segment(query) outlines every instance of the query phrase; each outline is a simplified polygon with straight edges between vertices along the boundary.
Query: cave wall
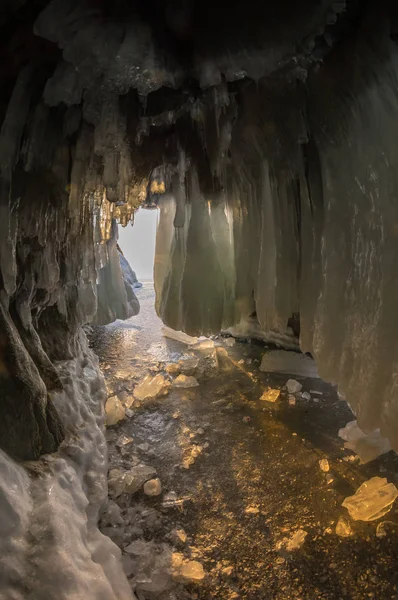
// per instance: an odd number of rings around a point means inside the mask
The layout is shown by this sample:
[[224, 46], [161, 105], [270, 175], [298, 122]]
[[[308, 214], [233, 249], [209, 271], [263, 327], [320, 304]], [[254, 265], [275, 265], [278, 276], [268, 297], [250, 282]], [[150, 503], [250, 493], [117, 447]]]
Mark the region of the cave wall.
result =
[[[322, 378], [337, 384], [357, 415], [361, 428], [368, 432], [378, 428], [398, 448], [396, 384], [397, 360], [395, 301], [395, 265], [398, 248], [396, 203], [397, 175], [396, 124], [398, 57], [395, 43], [391, 39], [391, 22], [372, 11], [354, 34], [327, 58], [323, 67], [310, 75], [305, 84], [266, 80], [248, 87], [232, 99], [228, 96], [218, 115], [218, 155], [206, 134], [207, 112], [201, 120], [208, 157], [216, 156], [212, 173], [222, 181], [221, 190], [211, 194], [198, 189], [195, 168], [190, 169], [186, 187], [185, 221], [164, 244], [162, 219], [173, 220], [177, 206], [166, 197], [161, 212], [158, 245], [162, 266], [158, 279], [157, 311], [168, 325], [195, 335], [213, 332], [240, 322], [255, 310], [262, 330], [284, 333], [290, 317], [299, 312], [301, 350], [313, 354]], [[228, 119], [232, 101], [239, 104], [232, 123]], [[228, 137], [228, 160], [223, 160], [223, 138]], [[169, 247], [169, 267], [165, 269], [164, 247]]]
[[[106, 178], [106, 160], [101, 153], [95, 154], [95, 127], [82, 120], [81, 109], [71, 101], [50, 107], [45, 100], [48, 85], [47, 72], [30, 64], [19, 74], [0, 133], [1, 277], [2, 365], [0, 383], [2, 399], [1, 447], [17, 458], [32, 459], [56, 449], [63, 438], [62, 426], [53, 409], [49, 393], [61, 385], [52, 364], [54, 360], [70, 359], [79, 355], [76, 341], [82, 325], [93, 320], [101, 324], [138, 313], [139, 305], [131, 289], [125, 286], [118, 256], [116, 219], [123, 220], [123, 212], [131, 211], [131, 204], [137, 202], [134, 184], [129, 181], [130, 203], [119, 206], [107, 200], [103, 180], [109, 184], [112, 196], [114, 189]], [[118, 192], [126, 199], [126, 184], [118, 180]]]
[[[240, 30], [234, 2], [222, 28], [217, 6], [204, 44], [200, 12], [196, 4], [190, 32], [176, 32], [175, 23], [168, 23], [166, 38], [157, 19], [167, 18], [163, 8], [152, 22], [142, 4], [41, 0], [35, 13], [29, 2], [20, 6], [30, 14], [32, 57], [21, 60], [0, 131], [0, 156], [2, 372], [0, 382], [3, 398], [2, 448], [19, 458], [35, 458], [58, 447], [64, 433], [48, 392], [60, 386], [53, 361], [77, 357], [81, 325], [91, 321], [101, 323], [130, 316], [139, 309], [135, 298], [123, 281], [117, 254], [117, 222], [126, 226], [141, 203], [161, 205], [155, 277], [157, 311], [166, 324], [194, 335], [212, 333], [242, 322], [255, 312], [262, 330], [283, 334], [290, 319], [300, 314], [301, 348], [314, 354], [322, 374], [342, 387], [365, 429], [387, 425], [392, 413], [394, 342], [385, 340], [391, 322], [395, 236], [386, 225], [394, 222], [394, 105], [396, 101], [394, 23], [388, 3], [350, 14], [361, 3], [305, 2], [298, 18], [294, 10], [282, 21], [279, 7], [271, 10], [268, 21], [249, 19], [247, 29]], [[23, 444], [17, 443], [20, 427], [25, 431]]]
[[397, 449], [397, 356], [395, 303], [397, 238], [396, 110], [398, 97], [397, 78], [396, 22], [388, 2], [328, 1], [246, 3], [247, 27], [241, 27], [242, 5], [231, 1], [228, 14], [214, 2], [195, 3], [175, 20], [172, 2], [107, 2], [68, 0], [5, 1], [0, 17], [5, 51], [0, 56], [4, 84], [0, 96], [0, 446], [2, 534], [0, 572], [13, 598], [117, 598], [130, 600], [131, 593], [121, 572], [117, 548], [99, 534], [96, 524], [106, 496], [106, 456], [102, 415], [105, 392], [97, 363], [86, 347], [82, 326], [132, 316], [138, 309], [136, 297], [122, 276], [117, 250], [117, 224], [129, 224], [138, 205], [160, 206], [155, 265], [156, 310], [166, 324], [193, 334], [210, 334], [240, 323], [255, 313], [262, 329], [282, 337], [292, 316], [300, 316], [300, 349], [314, 354], [321, 376], [340, 385], [365, 431], [379, 427]]
[[[374, 24], [369, 21], [363, 35], [355, 40], [353, 60], [342, 68], [335, 61], [330, 71], [336, 76], [325, 81], [323, 73], [313, 84], [313, 105], [314, 133], [319, 150], [323, 197], [323, 229], [321, 239], [320, 266], [321, 275], [316, 291], [317, 301], [315, 309], [306, 319], [313, 324], [306, 327], [302, 340], [304, 351], [312, 348], [324, 378], [337, 382], [357, 414], [362, 428], [369, 431], [380, 426], [383, 433], [397, 449], [397, 368], [396, 321], [394, 303], [397, 288], [395, 269], [398, 249], [396, 192], [397, 180], [396, 111], [398, 92], [398, 56], [395, 44], [390, 41], [388, 22], [381, 21], [375, 32]], [[331, 135], [330, 122], [336, 121], [340, 124]]]
[[55, 367], [63, 389], [51, 392], [52, 402], [64, 427], [65, 440], [56, 453], [45, 455], [36, 461], [19, 462], [0, 449], [0, 565], [1, 597], [5, 600], [25, 600], [30, 597], [39, 600], [72, 600], [79, 598], [98, 600], [133, 600], [132, 591], [121, 566], [121, 550], [107, 537], [98, 531], [98, 519], [107, 502], [107, 446], [104, 434], [104, 403], [106, 399], [105, 381], [99, 371], [98, 360], [88, 348], [85, 337], [82, 333], [76, 341], [78, 348], [77, 358], [55, 361]]

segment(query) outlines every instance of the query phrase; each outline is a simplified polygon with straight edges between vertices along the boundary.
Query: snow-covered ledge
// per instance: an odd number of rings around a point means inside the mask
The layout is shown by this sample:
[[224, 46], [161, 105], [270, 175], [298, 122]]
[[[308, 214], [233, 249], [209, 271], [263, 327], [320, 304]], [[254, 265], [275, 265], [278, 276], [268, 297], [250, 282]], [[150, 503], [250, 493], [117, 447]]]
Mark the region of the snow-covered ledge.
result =
[[65, 427], [66, 438], [56, 454], [44, 456], [36, 462], [18, 463], [0, 450], [0, 565], [1, 599], [6, 600], [25, 600], [30, 597], [39, 600], [133, 600], [134, 596], [122, 569], [120, 551], [110, 539], [99, 532], [97, 525], [99, 513], [107, 500], [107, 449], [104, 434], [103, 408], [106, 395], [104, 380], [99, 370], [97, 359], [88, 348], [84, 335], [80, 339], [81, 353], [77, 359], [55, 363], [64, 387], [63, 391], [54, 393], [53, 400]]

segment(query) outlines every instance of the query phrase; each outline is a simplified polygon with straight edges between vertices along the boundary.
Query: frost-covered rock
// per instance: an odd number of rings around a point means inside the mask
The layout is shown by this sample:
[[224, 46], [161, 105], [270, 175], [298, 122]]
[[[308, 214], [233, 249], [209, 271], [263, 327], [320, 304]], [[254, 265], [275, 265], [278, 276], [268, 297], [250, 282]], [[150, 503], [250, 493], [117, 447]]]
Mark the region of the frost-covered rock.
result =
[[126, 284], [130, 285], [131, 289], [138, 289], [142, 287], [142, 283], [138, 281], [136, 274], [131, 267], [129, 263], [119, 248], [119, 258], [124, 280]]
[[[105, 265], [97, 271], [97, 303], [98, 301], [97, 313], [91, 323], [99, 325], [110, 323], [118, 319], [127, 319], [139, 313], [139, 303], [134, 291], [134, 285], [131, 284], [132, 272], [127, 262], [118, 250], [117, 239], [117, 226], [114, 221], [112, 225], [110, 238], [106, 242], [108, 259]], [[121, 258], [125, 261], [122, 263]]]

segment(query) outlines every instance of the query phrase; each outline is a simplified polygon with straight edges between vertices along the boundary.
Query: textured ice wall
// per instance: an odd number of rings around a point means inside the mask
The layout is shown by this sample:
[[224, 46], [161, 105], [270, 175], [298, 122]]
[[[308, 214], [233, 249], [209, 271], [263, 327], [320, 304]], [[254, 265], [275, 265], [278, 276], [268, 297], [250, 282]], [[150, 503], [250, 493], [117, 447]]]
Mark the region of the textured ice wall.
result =
[[[345, 67], [335, 79], [324, 80], [322, 73], [313, 90], [313, 126], [319, 151], [323, 199], [323, 226], [319, 259], [321, 277], [316, 277], [311, 292], [317, 300], [315, 309], [306, 314], [301, 344], [305, 350], [313, 350], [321, 376], [337, 383], [357, 414], [360, 427], [368, 432], [380, 427], [383, 435], [398, 449], [398, 403], [397, 399], [398, 351], [396, 336], [398, 324], [395, 305], [398, 289], [396, 266], [398, 258], [398, 207], [395, 200], [398, 186], [398, 156], [396, 116], [398, 96], [398, 55], [395, 45], [382, 35], [357, 40], [354, 60]], [[335, 114], [334, 119], [340, 126], [331, 131], [327, 121], [332, 109]]]
[[191, 172], [188, 184], [191, 203], [184, 206], [184, 226], [173, 228], [177, 205], [170, 195], [160, 201], [161, 211], [158, 231], [155, 264], [155, 284], [157, 292], [158, 310], [166, 324], [178, 330], [184, 330], [191, 335], [204, 334], [220, 330], [222, 326], [230, 323], [234, 299], [234, 279], [232, 247], [230, 241], [231, 229], [227, 219], [225, 199], [221, 198], [216, 203], [208, 204], [200, 191], [196, 172]]
[[[97, 513], [104, 496], [105, 459], [103, 438], [98, 427], [96, 376], [90, 371], [90, 357], [82, 358], [81, 327], [98, 313], [98, 322], [131, 315], [136, 303], [122, 279], [114, 232], [115, 222], [127, 224], [139, 204], [168, 190], [175, 199], [160, 230], [174, 225], [159, 244], [163, 260], [157, 261], [158, 311], [169, 325], [195, 333], [209, 333], [242, 320], [256, 309], [262, 328], [281, 328], [300, 307], [299, 285], [301, 264], [300, 235], [302, 198], [298, 183], [306, 179], [299, 148], [308, 138], [297, 88], [301, 89], [319, 40], [334, 40], [327, 30], [346, 6], [345, 0], [314, 0], [301, 5], [291, 2], [262, 6], [253, 28], [241, 28], [241, 10], [203, 12], [192, 38], [192, 56], [177, 60], [174, 40], [162, 47], [158, 20], [153, 28], [134, 11], [122, 12], [130, 3], [53, 0], [47, 3], [29, 3], [31, 10], [19, 15], [28, 35], [29, 19], [38, 16], [34, 32], [49, 43], [27, 36], [27, 51], [16, 62], [9, 49], [26, 45], [13, 38], [0, 62], [11, 72], [1, 105], [8, 106], [0, 134], [0, 445], [17, 459], [36, 461], [23, 468], [2, 454], [4, 505], [2, 572], [10, 598], [120, 598], [131, 597], [118, 566], [116, 548], [96, 530]], [[256, 81], [269, 74], [279, 74], [269, 86]], [[5, 2], [16, 11], [24, 2]], [[8, 88], [15, 76], [15, 87], [10, 99]]]
[[40, 600], [133, 600], [133, 594], [122, 569], [119, 550], [109, 538], [102, 535], [97, 528], [98, 516], [107, 499], [107, 450], [103, 427], [103, 407], [106, 395], [104, 380], [99, 372], [97, 360], [87, 347], [85, 340], [81, 337], [82, 351], [79, 357], [73, 360], [57, 362], [56, 367], [64, 387], [63, 391], [54, 394], [53, 400], [66, 430], [66, 439], [57, 453], [43, 456], [39, 461], [23, 464], [16, 462], [4, 453], [0, 451], [0, 597], [5, 600], [24, 600], [31, 597]]
[[[395, 200], [398, 184], [396, 130], [396, 108], [398, 104], [398, 55], [395, 46], [387, 36], [368, 22], [316, 75], [312, 75], [305, 95], [301, 87], [262, 83], [241, 95], [239, 109], [230, 132], [228, 161], [214, 150], [214, 140], [206, 138], [206, 149], [215, 159], [213, 174], [219, 173], [223, 191], [211, 193], [196, 185], [196, 173], [188, 167], [184, 223], [165, 236], [171, 220], [170, 208], [161, 211], [158, 238], [162, 266], [157, 275], [157, 311], [168, 325], [195, 335], [210, 332], [245, 321], [255, 309], [262, 329], [284, 333], [291, 316], [300, 313], [302, 351], [313, 353], [321, 376], [338, 384], [357, 415], [361, 428], [370, 431], [379, 428], [398, 449], [397, 355], [396, 331], [398, 327], [395, 306], [397, 288], [395, 266], [398, 258], [397, 207]], [[228, 110], [225, 106], [220, 111], [219, 126]], [[202, 108], [202, 121], [206, 122], [209, 112]]]

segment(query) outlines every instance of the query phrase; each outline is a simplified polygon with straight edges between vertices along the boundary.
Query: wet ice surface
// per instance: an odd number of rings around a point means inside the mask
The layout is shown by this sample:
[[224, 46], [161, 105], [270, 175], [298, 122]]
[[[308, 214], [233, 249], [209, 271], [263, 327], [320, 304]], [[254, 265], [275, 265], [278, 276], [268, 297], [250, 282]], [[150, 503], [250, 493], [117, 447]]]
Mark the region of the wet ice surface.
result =
[[[214, 341], [222, 347], [218, 352], [219, 369], [214, 367], [212, 356], [200, 355], [199, 365], [193, 373], [200, 385], [189, 389], [170, 387], [166, 396], [144, 400], [138, 407], [132, 390], [147, 374], [168, 376], [164, 368], [190, 352], [186, 345], [161, 335], [162, 324], [153, 310], [154, 294], [150, 283], [137, 292], [142, 312], [131, 320], [93, 329], [91, 340], [105, 373], [110, 397], [116, 395], [128, 407], [126, 419], [108, 430], [111, 482], [118, 486], [118, 471], [129, 471], [130, 484], [138, 470], [143, 479], [160, 480], [161, 494], [145, 495], [142, 487], [132, 494], [114, 492], [102, 529], [122, 547], [125, 569], [139, 600], [160, 599], [237, 600], [335, 599], [398, 598], [397, 550], [398, 504], [383, 518], [369, 523], [352, 520], [342, 502], [371, 477], [380, 476], [397, 485], [398, 460], [392, 452], [361, 466], [336, 433], [354, 418], [345, 403], [339, 400], [334, 389], [320, 380], [295, 377], [303, 387], [294, 397], [282, 389], [290, 376], [258, 370], [265, 348], [254, 343], [229, 345], [221, 338]], [[260, 399], [266, 387], [282, 390], [279, 398], [273, 404]], [[145, 489], [160, 491], [156, 481]]]

